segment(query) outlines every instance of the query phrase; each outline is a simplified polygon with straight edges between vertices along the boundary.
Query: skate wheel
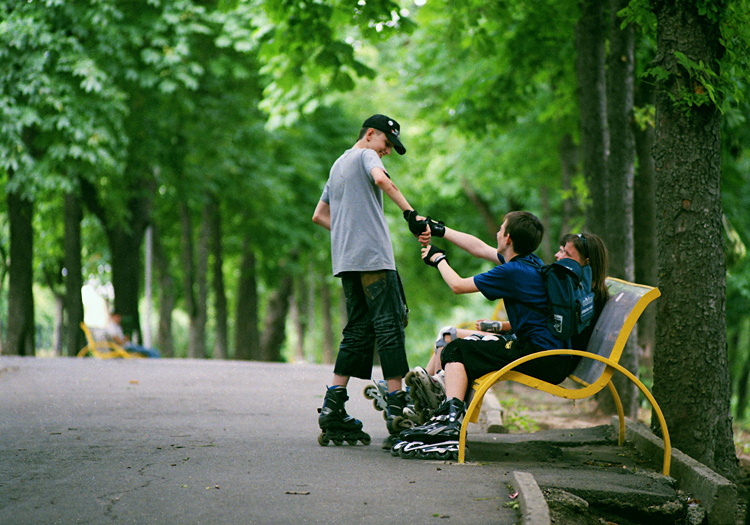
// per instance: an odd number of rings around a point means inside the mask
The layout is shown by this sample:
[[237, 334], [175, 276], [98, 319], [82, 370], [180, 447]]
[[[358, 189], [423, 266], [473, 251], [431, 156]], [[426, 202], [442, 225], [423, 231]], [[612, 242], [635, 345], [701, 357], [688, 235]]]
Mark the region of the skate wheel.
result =
[[399, 456], [402, 458], [407, 459], [411, 459], [417, 456], [418, 452], [418, 450], [414, 448], [402, 447], [399, 451]]
[[356, 439], [347, 439], [346, 441], [349, 445], [353, 446], [357, 444], [358, 440]]
[[344, 442], [342, 439], [333, 439], [332, 441], [335, 446], [342, 446]]
[[327, 446], [329, 443], [329, 439], [321, 432], [318, 437], [318, 442], [320, 446]]
[[379, 392], [377, 386], [369, 385], [364, 388], [363, 393], [364, 397], [370, 400], [374, 400], [374, 405], [377, 410], [383, 410], [378, 407], [377, 403], [378, 393]]
[[362, 444], [366, 446], [370, 444], [371, 442], [371, 436], [370, 438], [369, 434], [364, 434], [364, 435], [359, 438], [361, 439], [359, 439]]
[[454, 453], [457, 459], [457, 452], [449, 451], [439, 451], [441, 452], [437, 452], [437, 459], [442, 460], [449, 460], [453, 459]]

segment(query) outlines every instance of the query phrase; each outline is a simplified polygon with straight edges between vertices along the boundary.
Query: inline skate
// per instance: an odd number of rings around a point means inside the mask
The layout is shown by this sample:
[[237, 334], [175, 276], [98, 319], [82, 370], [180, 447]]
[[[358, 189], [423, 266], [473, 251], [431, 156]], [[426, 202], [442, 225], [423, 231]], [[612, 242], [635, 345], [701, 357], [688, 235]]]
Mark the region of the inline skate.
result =
[[452, 398], [443, 402], [429, 421], [423, 425], [402, 431], [399, 435], [400, 441], [392, 447], [391, 454], [405, 458], [432, 459], [445, 460], [449, 459], [456, 460], [458, 456], [459, 439], [462, 420], [465, 410], [464, 402], [456, 398]]
[[[410, 428], [416, 425], [422, 424], [425, 420], [421, 420], [418, 414], [414, 408], [414, 403], [408, 391], [404, 392], [404, 403], [401, 402], [402, 396], [399, 394], [399, 399], [393, 407], [393, 409], [389, 410], [389, 395], [387, 382], [383, 380], [379, 381], [373, 381], [374, 385], [369, 385], [364, 388], [363, 393], [364, 397], [373, 401], [373, 407], [378, 411], [382, 411], [390, 434], [393, 427], [398, 431]], [[389, 416], [389, 411], [394, 413]], [[393, 421], [398, 417], [398, 421]], [[389, 419], [393, 420], [389, 423]]]
[[410, 395], [414, 401], [414, 409], [419, 415], [421, 425], [430, 420], [439, 406], [445, 401], [446, 396], [442, 371], [440, 371], [434, 376], [430, 376], [424, 368], [417, 367], [413, 370], [409, 371], [405, 377], [405, 382], [409, 389]]
[[349, 399], [345, 387], [335, 387], [327, 390], [322, 407], [318, 409], [319, 417], [318, 422], [322, 431], [318, 437], [318, 441], [321, 446], [327, 446], [331, 441], [338, 447], [345, 442], [351, 445], [356, 445], [358, 441], [365, 445], [370, 445], [371, 437], [362, 430], [363, 426], [362, 422], [347, 414], [344, 407], [345, 402]]

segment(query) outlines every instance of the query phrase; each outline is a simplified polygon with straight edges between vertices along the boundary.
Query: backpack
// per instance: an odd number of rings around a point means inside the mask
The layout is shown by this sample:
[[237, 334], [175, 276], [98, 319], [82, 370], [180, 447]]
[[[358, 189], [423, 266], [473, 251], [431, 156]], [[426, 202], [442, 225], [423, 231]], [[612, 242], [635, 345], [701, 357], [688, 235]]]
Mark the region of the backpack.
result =
[[582, 332], [590, 323], [594, 315], [594, 294], [591, 290], [592, 275], [590, 266], [581, 267], [577, 261], [569, 258], [565, 258], [540, 268], [545, 285], [548, 303], [549, 313], [546, 323], [548, 328], [553, 335], [564, 341]]
[[573, 336], [581, 333], [590, 323], [594, 315], [594, 294], [591, 290], [592, 275], [590, 266], [581, 267], [579, 263], [572, 259], [566, 258], [545, 266], [541, 270], [546, 287], [546, 291], [550, 310], [550, 316], [547, 321], [547, 326], [554, 335], [562, 340], [566, 340]]

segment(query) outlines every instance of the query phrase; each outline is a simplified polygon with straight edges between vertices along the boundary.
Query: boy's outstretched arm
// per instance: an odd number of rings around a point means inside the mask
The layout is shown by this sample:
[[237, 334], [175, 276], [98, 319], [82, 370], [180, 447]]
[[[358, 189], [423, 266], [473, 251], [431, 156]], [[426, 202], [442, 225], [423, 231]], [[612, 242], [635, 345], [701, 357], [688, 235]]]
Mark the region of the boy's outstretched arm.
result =
[[472, 235], [446, 227], [444, 238], [475, 257], [487, 260], [495, 264], [499, 264], [497, 249], [487, 244], [480, 239]]
[[479, 291], [474, 281], [474, 277], [463, 278], [450, 266], [443, 250], [437, 249], [430, 245], [422, 247], [422, 257], [424, 262], [429, 265], [437, 268], [446, 283], [455, 294], [461, 294], [474, 293]]
[[386, 173], [386, 172], [377, 167], [372, 169], [371, 174], [376, 185], [403, 211], [411, 210], [413, 209], [396, 185], [391, 180]]

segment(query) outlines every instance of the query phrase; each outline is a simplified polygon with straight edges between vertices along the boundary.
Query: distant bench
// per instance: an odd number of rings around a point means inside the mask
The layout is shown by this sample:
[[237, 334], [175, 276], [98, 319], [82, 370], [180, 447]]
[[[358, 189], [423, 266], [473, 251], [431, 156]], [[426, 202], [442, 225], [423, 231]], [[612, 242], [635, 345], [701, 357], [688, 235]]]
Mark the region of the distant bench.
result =
[[[648, 305], [660, 295], [659, 289], [608, 277], [606, 281], [611, 295], [597, 322], [586, 351], [563, 349], [543, 351], [520, 358], [497, 371], [486, 374], [474, 382], [472, 400], [467, 409], [460, 433], [458, 462], [465, 462], [467, 428], [470, 423], [477, 423], [484, 395], [489, 388], [499, 381], [514, 381], [559, 397], [569, 399], [584, 399], [594, 396], [606, 386], [612, 394], [616, 405], [619, 419], [619, 445], [623, 447], [625, 439], [625, 419], [621, 401], [611, 379], [616, 369], [636, 385], [649, 401], [660, 422], [664, 447], [663, 473], [669, 476], [671, 455], [671, 448], [666, 421], [655, 399], [639, 379], [619, 363], [624, 347], [637, 320]], [[570, 387], [555, 385], [513, 370], [525, 362], [552, 355], [576, 355], [584, 357], [569, 377], [577, 384]]]

